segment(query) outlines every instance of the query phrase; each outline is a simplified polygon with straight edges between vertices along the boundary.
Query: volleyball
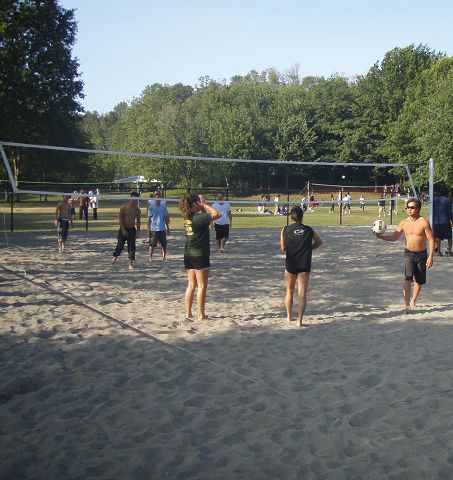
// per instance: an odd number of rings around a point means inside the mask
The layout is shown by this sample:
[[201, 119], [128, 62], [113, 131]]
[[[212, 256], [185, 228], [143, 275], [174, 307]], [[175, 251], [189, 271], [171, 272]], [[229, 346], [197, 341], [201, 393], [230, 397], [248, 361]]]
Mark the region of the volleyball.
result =
[[374, 222], [372, 227], [372, 231], [376, 233], [381, 234], [385, 233], [387, 227], [384, 221], [379, 219]]

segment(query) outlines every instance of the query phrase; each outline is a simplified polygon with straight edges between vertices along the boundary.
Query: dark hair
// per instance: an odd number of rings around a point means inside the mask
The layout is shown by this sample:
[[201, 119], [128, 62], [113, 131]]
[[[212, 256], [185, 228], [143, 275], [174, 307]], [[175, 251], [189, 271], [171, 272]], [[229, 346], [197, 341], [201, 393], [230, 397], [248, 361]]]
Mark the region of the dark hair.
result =
[[132, 191], [130, 195], [130, 197], [140, 197], [140, 196], [139, 192], [135, 191]]
[[186, 195], [180, 198], [179, 207], [181, 211], [184, 218], [185, 219], [191, 219], [195, 212], [193, 210], [193, 206], [198, 203], [200, 199], [199, 195], [194, 194], [190, 195]]
[[417, 198], [409, 198], [406, 203], [407, 206], [410, 202], [415, 203], [418, 209], [421, 209], [422, 204], [420, 200]]
[[290, 212], [291, 219], [295, 222], [298, 223], [302, 223], [304, 213], [303, 212], [302, 208], [299, 206], [293, 206]]

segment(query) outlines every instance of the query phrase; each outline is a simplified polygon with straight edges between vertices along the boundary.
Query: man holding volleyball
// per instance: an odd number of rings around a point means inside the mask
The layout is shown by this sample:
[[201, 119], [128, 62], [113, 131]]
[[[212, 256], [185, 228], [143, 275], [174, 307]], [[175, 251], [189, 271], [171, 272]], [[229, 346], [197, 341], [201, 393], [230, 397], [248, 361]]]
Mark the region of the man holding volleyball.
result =
[[[404, 253], [404, 261], [405, 279], [404, 284], [405, 312], [409, 313], [411, 309], [415, 308], [417, 298], [420, 292], [422, 285], [426, 283], [426, 268], [430, 268], [433, 264], [434, 244], [434, 237], [428, 220], [420, 216], [421, 203], [419, 199], [415, 198], [410, 198], [406, 203], [407, 218], [401, 221], [398, 227], [394, 233], [390, 235], [384, 235], [373, 231], [373, 235], [386, 241], [396, 241], [404, 233], [406, 241]], [[427, 251], [427, 244], [429, 241], [429, 255]], [[415, 284], [412, 293], [412, 282]]]

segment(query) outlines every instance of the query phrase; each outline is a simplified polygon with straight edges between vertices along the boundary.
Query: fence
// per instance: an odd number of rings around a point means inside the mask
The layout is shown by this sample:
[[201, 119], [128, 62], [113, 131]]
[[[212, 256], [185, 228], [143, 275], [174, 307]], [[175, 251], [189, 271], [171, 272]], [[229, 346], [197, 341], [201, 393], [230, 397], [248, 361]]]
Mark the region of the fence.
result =
[[[263, 228], [282, 227], [290, 223], [289, 212], [291, 206], [301, 204], [301, 191], [274, 191], [269, 194], [258, 191], [233, 191], [222, 189], [232, 208], [233, 227], [244, 228]], [[39, 231], [43, 232], [52, 230], [56, 206], [61, 199], [60, 195], [13, 194], [5, 191], [0, 203], [2, 230], [10, 232], [26, 232]], [[304, 223], [314, 226], [355, 225], [371, 225], [378, 215], [377, 198], [366, 198], [364, 208], [359, 207], [358, 197], [352, 200], [350, 213], [339, 208], [337, 200], [330, 202], [330, 195], [319, 194], [314, 202], [305, 201], [304, 205], [305, 209]], [[118, 214], [120, 206], [128, 201], [124, 192], [114, 192], [108, 191], [109, 199], [100, 196], [97, 211], [90, 207], [83, 209], [78, 204], [76, 196], [72, 199], [74, 207], [74, 231], [115, 231], [118, 227]], [[172, 229], [183, 229], [182, 219], [178, 206], [178, 198], [186, 192], [182, 190], [161, 191], [165, 199], [170, 213]], [[402, 216], [404, 200], [394, 201], [394, 208], [390, 209], [390, 202], [386, 201], [384, 220], [390, 224], [397, 223]], [[145, 193], [139, 201], [142, 212], [142, 228], [146, 228], [149, 193]], [[215, 200], [218, 189], [199, 189], [197, 193], [202, 193], [210, 204]], [[113, 198], [116, 194], [119, 198]]]

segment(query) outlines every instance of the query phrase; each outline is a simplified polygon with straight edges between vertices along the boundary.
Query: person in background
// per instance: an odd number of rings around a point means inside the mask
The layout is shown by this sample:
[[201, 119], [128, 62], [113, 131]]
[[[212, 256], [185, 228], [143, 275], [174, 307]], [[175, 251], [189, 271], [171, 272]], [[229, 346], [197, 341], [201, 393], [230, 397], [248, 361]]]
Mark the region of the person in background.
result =
[[126, 242], [128, 243], [129, 270], [134, 270], [133, 263], [135, 261], [136, 245], [136, 240], [139, 236], [140, 230], [140, 219], [141, 211], [138, 205], [139, 192], [133, 191], [130, 196], [131, 198], [128, 203], [125, 204], [120, 207], [119, 216], [119, 228], [116, 248], [113, 253], [112, 264], [116, 263], [118, 257], [123, 250]]
[[169, 229], [170, 220], [169, 213], [166, 205], [161, 203], [160, 197], [155, 197], [154, 202], [155, 203], [148, 208], [148, 228], [150, 261], [154, 260], [153, 259], [154, 248], [160, 243], [162, 250], [162, 256], [163, 260], [166, 260], [167, 248], [167, 234], [170, 235], [170, 227]]
[[433, 203], [433, 229], [435, 240], [435, 252], [438, 256], [442, 256], [441, 244], [442, 240], [447, 240], [447, 250], [445, 251], [445, 255], [450, 256], [452, 255], [452, 234], [453, 222], [452, 203], [450, 199], [448, 198], [444, 189], [440, 189], [435, 192]]
[[384, 219], [386, 216], [385, 208], [386, 204], [385, 194], [383, 194], [383, 196], [378, 202], [378, 217], [380, 218], [382, 212]]
[[390, 194], [391, 196], [390, 200], [389, 213], [388, 211], [389, 216], [392, 215], [392, 211], [396, 215], [398, 214], [396, 206], [396, 191], [392, 190]]
[[219, 253], [225, 253], [225, 246], [229, 238], [229, 232], [232, 227], [232, 216], [231, 207], [228, 201], [224, 201], [224, 197], [223, 193], [218, 193], [217, 197], [217, 201], [213, 203], [212, 207], [218, 211], [222, 215], [218, 219], [214, 221], [214, 225], [216, 233], [216, 239]]
[[65, 244], [68, 237], [69, 225], [73, 226], [73, 221], [71, 215], [71, 204], [69, 203], [70, 195], [64, 195], [63, 200], [58, 203], [55, 212], [55, 219], [54, 224], [56, 228], [57, 226], [58, 238], [59, 252], [64, 254], [65, 248]]
[[279, 211], [279, 206], [280, 196], [278, 193], [274, 198], [274, 214], [277, 215]]
[[96, 220], [97, 220], [97, 204], [95, 196], [93, 192], [93, 190], [89, 190], [88, 192], [89, 198], [88, 196], [89, 204], [89, 209], [90, 207], [93, 211], [93, 219]]
[[97, 188], [95, 192], [97, 193], [93, 194], [93, 192], [91, 192], [90, 199], [90, 205], [93, 211], [93, 219], [96, 220], [98, 219], [98, 211], [99, 201], [98, 197], [100, 193], [100, 190]]
[[87, 221], [88, 219], [88, 210], [89, 198], [86, 194], [85, 190], [82, 188], [79, 193], [79, 197], [78, 201], [79, 205], [79, 220], [85, 219], [83, 220]]
[[[72, 221], [74, 221], [76, 217], [76, 213], [74, 204], [74, 200], [70, 195], [69, 198], [68, 203], [70, 207], [70, 217]], [[77, 190], [73, 193], [77, 194]]]
[[335, 200], [333, 194], [331, 194], [330, 199], [330, 208], [329, 213], [334, 213]]
[[308, 208], [309, 213], [313, 213], [314, 212], [315, 204], [315, 198], [314, 193], [311, 193], [310, 197], [309, 195], [309, 210]]
[[150, 198], [148, 201], [148, 207], [155, 204], [155, 199], [160, 199], [160, 204], [166, 206], [166, 202], [163, 198], [162, 200], [161, 192], [158, 190], [156, 190], [150, 194]]
[[365, 208], [365, 199], [363, 195], [364, 194], [362, 194], [359, 199], [360, 208], [363, 212]]

